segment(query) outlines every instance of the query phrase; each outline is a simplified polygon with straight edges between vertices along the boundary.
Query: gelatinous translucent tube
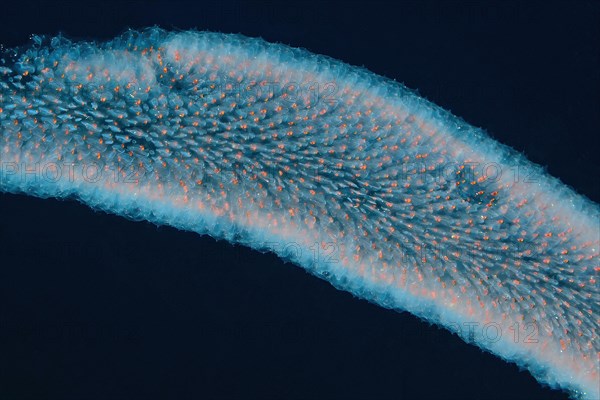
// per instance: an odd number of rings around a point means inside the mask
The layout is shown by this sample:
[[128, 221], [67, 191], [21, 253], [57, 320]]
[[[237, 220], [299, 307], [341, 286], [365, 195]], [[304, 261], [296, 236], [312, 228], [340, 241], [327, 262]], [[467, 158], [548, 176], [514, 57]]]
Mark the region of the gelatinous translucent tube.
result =
[[600, 237], [599, 206], [578, 195], [510, 149], [491, 140], [482, 132], [397, 84], [362, 69], [304, 51], [233, 35], [153, 30], [130, 32], [108, 43], [74, 43], [62, 38], [37, 39], [27, 48], [5, 52], [0, 72], [0, 190], [44, 197], [75, 198], [95, 208], [133, 218], [166, 224], [276, 253], [340, 288], [385, 307], [406, 311], [446, 327], [468, 341], [528, 369], [540, 382], [569, 390], [574, 397], [599, 398], [598, 282]]

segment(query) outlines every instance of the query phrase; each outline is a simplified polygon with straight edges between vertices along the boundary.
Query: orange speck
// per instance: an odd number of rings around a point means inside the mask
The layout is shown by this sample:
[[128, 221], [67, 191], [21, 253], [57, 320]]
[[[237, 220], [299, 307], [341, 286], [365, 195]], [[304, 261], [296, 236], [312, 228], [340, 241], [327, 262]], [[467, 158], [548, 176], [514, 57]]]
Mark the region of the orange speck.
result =
[[562, 351], [566, 351], [566, 344], [563, 338], [562, 340], [561, 338], [560, 343]]

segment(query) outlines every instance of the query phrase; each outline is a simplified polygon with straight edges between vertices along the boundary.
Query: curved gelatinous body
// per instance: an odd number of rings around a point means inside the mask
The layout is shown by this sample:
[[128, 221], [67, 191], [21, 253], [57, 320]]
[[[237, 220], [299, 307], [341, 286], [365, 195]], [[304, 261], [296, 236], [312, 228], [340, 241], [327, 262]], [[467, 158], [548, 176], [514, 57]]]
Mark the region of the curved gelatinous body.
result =
[[357, 68], [307, 52], [238, 36], [197, 32], [171, 33], [155, 29], [129, 33], [107, 44], [74, 43], [58, 38], [13, 53], [0, 69], [0, 190], [41, 196], [74, 197], [91, 206], [136, 219], [145, 219], [275, 252], [339, 287], [383, 306], [408, 311], [445, 327], [487, 350], [529, 369], [539, 381], [570, 390], [574, 396], [599, 398], [598, 282], [600, 235], [598, 206], [578, 195], [511, 150], [489, 139], [485, 134], [397, 84]]

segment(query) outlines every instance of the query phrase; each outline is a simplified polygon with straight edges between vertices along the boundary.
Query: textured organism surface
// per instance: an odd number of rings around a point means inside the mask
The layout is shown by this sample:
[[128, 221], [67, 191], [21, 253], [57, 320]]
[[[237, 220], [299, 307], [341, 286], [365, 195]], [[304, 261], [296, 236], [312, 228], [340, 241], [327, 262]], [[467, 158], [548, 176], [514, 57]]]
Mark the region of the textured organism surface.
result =
[[388, 308], [405, 310], [459, 334], [464, 339], [529, 370], [540, 382], [568, 390], [575, 397], [598, 398], [599, 314], [599, 206], [580, 196], [511, 149], [492, 141], [485, 133], [427, 101], [397, 83], [331, 59], [300, 50], [234, 35], [149, 29], [139, 32], [131, 31], [108, 43], [76, 43], [62, 38], [36, 39], [28, 48], [6, 51], [0, 69], [0, 190], [44, 197], [74, 198], [97, 209], [131, 218], [148, 220], [274, 252], [344, 290]]

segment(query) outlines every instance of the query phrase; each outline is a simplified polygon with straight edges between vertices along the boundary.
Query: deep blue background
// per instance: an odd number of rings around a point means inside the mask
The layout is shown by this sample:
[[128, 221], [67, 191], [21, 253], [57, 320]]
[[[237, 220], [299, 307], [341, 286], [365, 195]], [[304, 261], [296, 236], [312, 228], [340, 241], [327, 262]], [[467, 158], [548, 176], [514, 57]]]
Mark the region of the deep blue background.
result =
[[[265, 255], [193, 234], [95, 212], [77, 203], [0, 194], [0, 399], [294, 398], [393, 399], [407, 398], [508, 399], [566, 398], [565, 394], [542, 387], [527, 373], [409, 315], [385, 310], [344, 293], [269, 254]], [[9, 47], [26, 43], [31, 33], [64, 34], [75, 38], [108, 39], [129, 28], [158, 24], [162, 27], [237, 32], [295, 46], [343, 60], [400, 81], [477, 126], [485, 127], [493, 137], [525, 153], [527, 157], [595, 201], [600, 202], [598, 150], [600, 127], [600, 8], [598, 2], [554, 3], [550, 2], [465, 4], [454, 2], [346, 2], [342, 3], [294, 2], [283, 5], [270, 2], [213, 2], [33, 3], [29, 1], [1, 5], [0, 42]]]

